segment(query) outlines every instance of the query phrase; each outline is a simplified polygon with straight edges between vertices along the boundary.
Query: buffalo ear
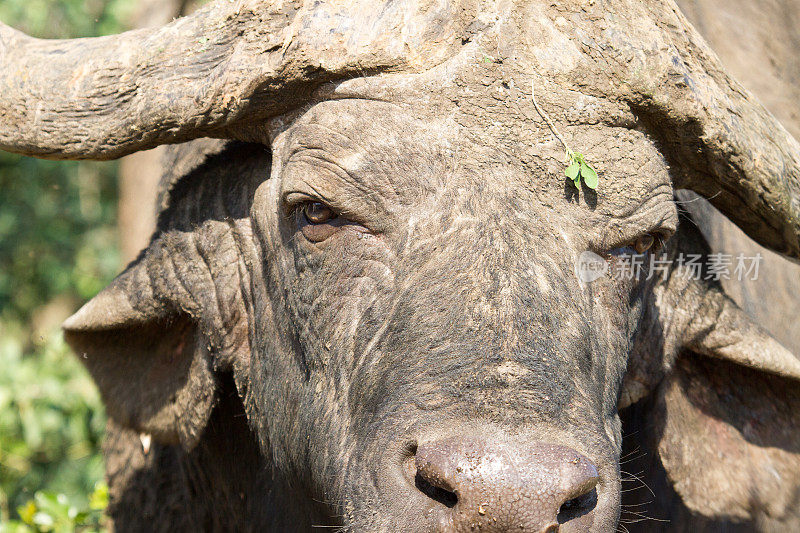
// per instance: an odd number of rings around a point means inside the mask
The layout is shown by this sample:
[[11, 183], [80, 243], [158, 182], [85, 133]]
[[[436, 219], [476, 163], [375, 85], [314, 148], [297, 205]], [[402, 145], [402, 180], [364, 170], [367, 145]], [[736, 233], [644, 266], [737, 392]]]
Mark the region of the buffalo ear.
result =
[[800, 518], [800, 387], [798, 381], [724, 360], [708, 358], [687, 351], [678, 357], [671, 373], [659, 387], [654, 399], [654, 413], [658, 422], [654, 428], [658, 455], [671, 484], [689, 509], [704, 516], [729, 521], [749, 520], [754, 522], [780, 524]]
[[215, 381], [208, 349], [196, 321], [186, 312], [153, 296], [142, 265], [135, 263], [64, 323], [65, 338], [93, 376], [105, 401], [109, 416], [122, 425], [150, 435], [157, 441], [191, 448], [198, 440], [208, 420], [215, 402]]
[[800, 520], [800, 360], [759, 326], [717, 287], [702, 281], [691, 281], [676, 292], [686, 304], [681, 308], [676, 300], [665, 297], [661, 300], [674, 310], [664, 330], [680, 339], [662, 341], [664, 352], [659, 371], [650, 363], [648, 373], [661, 375], [660, 381], [649, 391], [649, 398], [634, 410], [643, 434], [635, 437], [651, 450], [656, 451], [670, 484], [690, 511], [713, 520], [726, 522], [749, 521], [770, 527], [784, 527], [788, 521]]
[[676, 358], [656, 393], [655, 400], [662, 428], [657, 447], [661, 462], [676, 491], [688, 508], [702, 515], [733, 520], [784, 520], [800, 518], [798, 506], [800, 495], [800, 360], [739, 308], [719, 287], [700, 281], [692, 281], [700, 295], [699, 305], [681, 330], [681, 341]]
[[262, 145], [201, 140], [173, 148], [162, 183], [158, 228], [146, 250], [124, 272], [64, 324], [67, 340], [91, 372], [116, 423], [150, 435], [160, 442], [193, 447], [206, 426], [217, 395], [216, 373], [232, 372], [239, 394], [246, 395], [250, 356], [248, 299], [243, 288], [250, 286], [247, 256], [256, 258], [249, 215], [255, 191], [269, 174], [271, 155]]
[[[749, 523], [749, 527], [789, 530], [788, 524], [800, 525], [800, 359], [745, 313], [722, 289], [706, 269], [710, 262], [711, 249], [695, 224], [688, 217], [665, 252], [673, 268], [663, 279], [653, 279], [652, 297], [647, 302], [641, 328], [636, 337], [620, 397], [627, 452], [640, 456], [631, 467], [660, 493], [658, 500], [647, 502], [659, 518], [703, 524], [702, 517], [717, 524]], [[679, 254], [698, 255], [703, 269], [695, 274], [681, 265]], [[670, 486], [682, 502], [671, 499]], [[643, 447], [644, 455], [634, 451]], [[638, 497], [627, 495], [634, 502]]]

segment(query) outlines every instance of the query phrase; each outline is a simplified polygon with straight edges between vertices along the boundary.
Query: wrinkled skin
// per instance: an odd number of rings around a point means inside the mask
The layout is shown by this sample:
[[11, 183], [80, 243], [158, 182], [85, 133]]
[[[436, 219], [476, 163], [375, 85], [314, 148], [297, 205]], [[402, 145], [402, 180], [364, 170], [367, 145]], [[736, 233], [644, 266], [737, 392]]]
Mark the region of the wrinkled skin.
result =
[[[259, 267], [248, 273], [255, 294], [262, 290], [270, 297], [252, 302], [255, 340], [244, 407], [256, 435], [241, 427], [225, 440], [258, 440], [276, 461], [264, 467], [278, 479], [294, 479], [292, 489], [333, 506], [298, 507], [290, 489], [274, 489], [275, 480], [249, 473], [242, 482], [244, 494], [263, 493], [274, 509], [295, 508], [301, 517], [275, 516], [249, 501], [236, 516], [253, 529], [261, 518], [277, 528], [343, 523], [357, 530], [391, 529], [398, 523], [407, 531], [428, 529], [438, 504], [420, 494], [402, 473], [412, 443], [465, 433], [509, 438], [519, 443], [541, 440], [569, 445], [600, 465], [601, 480], [594, 530], [613, 529], [619, 506], [619, 453], [623, 442], [615, 407], [630, 350], [642, 328], [643, 301], [653, 288], [644, 283], [601, 281], [582, 286], [576, 279], [568, 296], [563, 293], [564, 272], [571, 276], [576, 254], [596, 242], [615, 242], [597, 228], [606, 228], [622, 244], [642, 230], [671, 232], [678, 222], [667, 174], [653, 166], [652, 181], [630, 192], [630, 204], [618, 207], [629, 216], [622, 222], [611, 220], [613, 206], [591, 208], [563, 199], [563, 188], [554, 198], [566, 211], [583, 209], [595, 216], [592, 223], [553, 238], [544, 231], [551, 224], [569, 226], [532, 191], [521, 171], [518, 179], [476, 180], [464, 160], [450, 160], [441, 153], [465, 141], [444, 135], [442, 146], [421, 142], [432, 129], [387, 103], [346, 100], [316, 104], [276, 134], [269, 180], [263, 170], [271, 164], [263, 149], [246, 145], [227, 149], [187, 179], [211, 198], [219, 190], [203, 183], [221, 171], [239, 176], [230, 195], [250, 197], [249, 217], [255, 235], [237, 258], [229, 249], [226, 260]], [[306, 224], [286, 203], [317, 194], [353, 221], [323, 229]], [[120, 494], [118, 523], [132, 520], [123, 507], [141, 508], [139, 484]], [[205, 201], [191, 189], [179, 191], [177, 205]], [[158, 507], [152, 520], [175, 524], [168, 507]], [[209, 435], [197, 446], [227, 449]], [[381, 122], [362, 120], [368, 109], [384, 118]], [[366, 200], [354, 191], [361, 187], [378, 192]], [[170, 216], [187, 215], [185, 210], [167, 209], [161, 224]], [[341, 135], [329, 135], [334, 121]], [[446, 184], [463, 183], [459, 192]], [[624, 199], [622, 186], [612, 194]], [[192, 216], [216, 218], [202, 211]], [[183, 516], [180, 520], [213, 520]], [[181, 227], [198, 223], [183, 219]]]
[[[618, 194], [621, 206], [607, 206], [640, 218], [638, 224], [619, 227], [602, 211], [587, 221], [606, 232], [577, 227], [554, 238], [543, 238], [547, 227], [568, 227], [569, 214], [582, 208], [561, 202], [562, 214], [542, 204], [550, 199], [532, 191], [525, 168], [495, 162], [501, 157], [492, 149], [446, 134], [431, 142], [431, 131], [448, 132], [448, 126], [406, 118], [393, 104], [347, 100], [317, 104], [275, 138], [273, 178], [258, 190], [254, 204], [254, 223], [267, 259], [265, 287], [272, 303], [285, 294], [285, 308], [271, 307], [272, 320], [295, 325], [298, 344], [284, 356], [288, 376], [265, 367], [255, 373], [271, 377], [251, 391], [252, 403], [277, 390], [295, 410], [285, 415], [302, 422], [296, 434], [320, 445], [298, 463], [313, 464], [317, 487], [343, 470], [350, 474], [329, 490], [353, 504], [346, 517], [363, 526], [375, 521], [366, 503], [372, 494], [384, 496], [387, 523], [409, 531], [431, 526], [425, 513], [404, 524], [403, 507], [430, 508], [418, 492], [398, 474], [405, 446], [461, 433], [468, 425], [481, 435], [511, 434], [521, 442], [542, 440], [570, 445], [600, 465], [601, 482], [596, 527], [604, 531], [615, 521], [619, 487], [616, 460], [620, 440], [615, 400], [641, 305], [641, 286], [609, 283], [556, 291], [581, 251], [592, 242], [608, 242], [627, 232], [639, 233], [643, 224], [655, 231], [671, 232], [676, 218], [665, 173], [658, 173], [628, 198]], [[349, 220], [319, 243], [312, 227], [286, 213], [298, 196], [323, 199]], [[268, 353], [281, 353], [273, 328], [262, 328], [256, 342]], [[359, 465], [381, 464], [378, 478]], [[259, 427], [271, 427], [269, 415], [257, 419]], [[269, 441], [279, 441], [284, 428], [279, 426]], [[303, 442], [290, 442], [288, 447], [294, 455]], [[448, 151], [473, 157], [447, 157]], [[257, 314], [257, 324], [270, 323]]]
[[[576, 451], [597, 466], [597, 502], [579, 519], [563, 522], [561, 531], [611, 531], [616, 527], [622, 503], [621, 453], [641, 449], [658, 494], [656, 510], [676, 528], [792, 528], [796, 524], [797, 432], [796, 381], [722, 361], [743, 337], [752, 354], [773, 353], [770, 337], [734, 312], [728, 321], [717, 284], [682, 280], [675, 271], [664, 279], [579, 281], [573, 273], [579, 254], [587, 249], [606, 254], [627, 249], [645, 234], [666, 240], [665, 253], [709, 252], [706, 241], [675, 203], [674, 148], [657, 140], [661, 125], [624, 103], [549, 85], [541, 98], [568, 121], [567, 138], [595, 164], [603, 179], [598, 191], [576, 190], [563, 177], [563, 149], [530, 107], [530, 70], [513, 62], [483, 62], [480, 50], [467, 48], [462, 54], [422, 73], [373, 76], [321, 86], [307, 104], [241, 133], [252, 143], [197, 141], [175, 151], [161, 197], [159, 228], [147, 251], [67, 326], [68, 337], [94, 374], [109, 405], [108, 467], [116, 529], [306, 531], [319, 524], [355, 531], [436, 531], [450, 516], [446, 507], [414, 485], [414, 451], [436, 441], [483, 439], [516, 450], [557, 444]], [[488, 505], [480, 531], [536, 530], [533, 521], [516, 523]], [[337, 216], [315, 225], [303, 217], [308, 202], [324, 202]], [[736, 396], [749, 381], [760, 379], [786, 394]], [[753, 484], [735, 477], [728, 488], [717, 479], [737, 465], [752, 467]], [[783, 482], [754, 489], [766, 461]], [[735, 451], [713, 463], [704, 453], [722, 444]], [[785, 434], [773, 439], [769, 422], [778, 411]], [[693, 454], [680, 454], [681, 441], [699, 436]], [[462, 101], [437, 90], [442, 86], [461, 87]], [[141, 444], [139, 433], [154, 435], [151, 449]], [[516, 497], [502, 492], [500, 503]]]

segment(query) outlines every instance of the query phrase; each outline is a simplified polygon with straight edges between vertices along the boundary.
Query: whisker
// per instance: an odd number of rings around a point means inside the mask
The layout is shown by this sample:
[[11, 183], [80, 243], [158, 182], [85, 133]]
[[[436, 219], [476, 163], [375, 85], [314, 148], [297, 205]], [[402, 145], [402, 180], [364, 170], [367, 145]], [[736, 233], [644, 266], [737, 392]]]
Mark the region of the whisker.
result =
[[621, 509], [625, 509], [633, 507], [638, 507], [651, 504], [655, 501], [651, 500], [647, 502], [638, 503], [634, 504], [621, 504]]
[[653, 498], [657, 498], [654, 492], [649, 486], [646, 482], [639, 477], [642, 473], [640, 471], [638, 475], [627, 472], [621, 471], [621, 474], [624, 474], [630, 476], [638, 481], [649, 491]]
[[648, 520], [659, 522], [667, 523], [671, 521], [667, 519], [662, 519], [656, 518], [646, 515], [645, 514], [636, 512], [628, 511], [629, 514], [633, 514], [635, 516], [639, 517], [641, 521]]
[[620, 456], [620, 460], [626, 459], [628, 457], [640, 451], [641, 448], [637, 445], [636, 448], [627, 452], [628, 453], [623, 454]]
[[647, 456], [647, 452], [644, 452], [639, 455], [633, 457], [629, 457], [625, 459], [621, 459], [619, 463], [620, 465], [627, 464]]

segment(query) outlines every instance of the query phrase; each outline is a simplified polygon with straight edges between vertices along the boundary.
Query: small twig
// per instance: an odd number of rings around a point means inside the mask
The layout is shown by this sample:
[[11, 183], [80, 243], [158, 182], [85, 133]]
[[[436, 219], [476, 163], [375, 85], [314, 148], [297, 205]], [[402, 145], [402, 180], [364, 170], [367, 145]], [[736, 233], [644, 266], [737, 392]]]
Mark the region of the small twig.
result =
[[535, 85], [532, 79], [531, 86], [531, 95], [534, 106], [539, 114], [545, 121], [553, 134], [563, 146], [566, 152], [566, 159], [565, 164], [568, 165], [564, 172], [567, 177], [572, 180], [576, 188], [580, 189], [581, 180], [585, 186], [593, 190], [598, 186], [598, 177], [597, 173], [594, 169], [586, 160], [583, 154], [573, 151], [566, 142], [547, 113], [539, 106], [535, 96]]
[[535, 94], [535, 83], [532, 79], [531, 84], [531, 97], [536, 110], [545, 121], [551, 131], [558, 141], [562, 144], [566, 151], [569, 158], [574, 153], [564, 139], [547, 113], [541, 108], [536, 99]]

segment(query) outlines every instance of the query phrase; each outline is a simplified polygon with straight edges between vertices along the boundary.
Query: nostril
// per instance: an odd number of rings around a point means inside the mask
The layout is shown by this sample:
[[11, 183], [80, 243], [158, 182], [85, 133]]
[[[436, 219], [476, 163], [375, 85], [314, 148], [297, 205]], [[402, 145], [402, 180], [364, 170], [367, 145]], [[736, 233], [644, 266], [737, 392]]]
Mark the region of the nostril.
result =
[[454, 468], [454, 461], [459, 460], [460, 454], [454, 452], [452, 443], [442, 442], [409, 447], [409, 452], [413, 453], [413, 463], [409, 460], [407, 464], [412, 468], [411, 473], [415, 487], [429, 498], [448, 508], [454, 508], [460, 499], [454, 490], [458, 483], [458, 476], [454, 473], [461, 470]]
[[557, 520], [559, 524], [562, 524], [591, 512], [597, 506], [597, 492], [596, 487], [563, 503], [559, 509]]
[[417, 489], [430, 498], [449, 508], [454, 507], [458, 501], [457, 495], [453, 492], [444, 488], [434, 485], [419, 472], [416, 473], [415, 480], [415, 485]]
[[414, 479], [414, 485], [416, 485], [417, 489], [429, 498], [442, 504], [447, 507], [454, 507], [458, 502], [458, 497], [455, 492], [450, 491], [441, 487], [434, 485], [418, 472]]
[[436, 509], [425, 507], [440, 519], [452, 524], [455, 530], [471, 531], [486, 526], [492, 531], [511, 531], [524, 530], [556, 533], [562, 526], [583, 530], [587, 522], [591, 522], [594, 511], [598, 504], [598, 484], [600, 480], [597, 469], [589, 459], [571, 448], [547, 443], [531, 442], [488, 441], [482, 438], [453, 437], [406, 447], [404, 463], [406, 479], [428, 498], [428, 505], [438, 507], [432, 500], [443, 506]]

